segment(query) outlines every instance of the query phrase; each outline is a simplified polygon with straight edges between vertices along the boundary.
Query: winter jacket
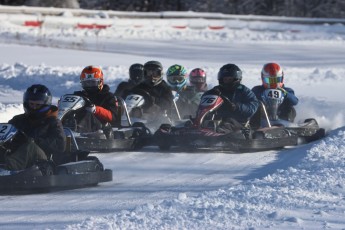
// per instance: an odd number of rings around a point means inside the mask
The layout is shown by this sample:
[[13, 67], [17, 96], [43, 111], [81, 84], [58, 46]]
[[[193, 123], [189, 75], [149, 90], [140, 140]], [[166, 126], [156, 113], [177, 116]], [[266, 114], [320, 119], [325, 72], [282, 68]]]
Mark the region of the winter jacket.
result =
[[[110, 122], [114, 127], [118, 124], [116, 122], [120, 119], [121, 119], [120, 115], [118, 113], [118, 103], [115, 98], [113, 94], [110, 91], [110, 90], [109, 86], [105, 84], [100, 92], [98, 92], [94, 94], [89, 94], [85, 91], [78, 91], [74, 92], [74, 95], [76, 95], [88, 98], [90, 101], [96, 105], [96, 110], [94, 114], [102, 123]], [[82, 113], [86, 111], [84, 111], [79, 112]]]
[[220, 108], [216, 111], [216, 115], [215, 119], [227, 120], [227, 118], [231, 118], [241, 123], [244, 123], [248, 121], [250, 117], [252, 117], [257, 110], [260, 104], [259, 100], [258, 100], [253, 92], [247, 87], [241, 84], [239, 84], [231, 90], [228, 90], [220, 86], [216, 86], [212, 89], [204, 93], [204, 95], [219, 95], [228, 98], [231, 102], [235, 104], [236, 107], [234, 111], [230, 110], [227, 103], [223, 103]]
[[126, 93], [126, 91], [130, 90], [136, 86], [137, 85], [133, 83], [133, 82], [129, 80], [130, 81], [124, 82], [122, 82], [118, 85], [116, 90], [114, 94], [116, 96], [123, 97], [121, 98], [125, 100], [125, 98], [124, 97]]
[[[298, 99], [295, 95], [293, 89], [283, 86], [282, 88], [287, 92], [281, 105], [279, 106], [278, 111], [279, 118], [285, 120], [293, 121], [296, 115], [295, 112], [293, 107], [298, 104]], [[263, 100], [262, 98], [263, 94], [266, 89], [264, 86], [260, 85], [253, 87], [252, 91], [253, 91], [257, 98], [261, 101]], [[290, 112], [293, 111], [294, 111], [294, 112]]]
[[28, 137], [33, 138], [34, 142], [45, 152], [48, 158], [49, 158], [51, 154], [61, 154], [65, 151], [66, 145], [66, 138], [61, 121], [57, 117], [57, 110], [58, 110], [56, 106], [52, 106], [49, 112], [42, 118], [33, 119], [26, 114], [22, 114], [14, 116], [8, 123], [12, 124], [19, 130], [25, 133]]
[[[146, 91], [149, 96], [152, 103], [145, 103], [144, 108], [143, 106], [144, 112], [149, 112], [152, 106], [158, 106], [161, 111], [165, 111], [169, 114], [171, 113], [171, 109], [173, 105], [173, 98], [172, 91], [168, 85], [163, 79], [159, 84], [155, 85], [154, 85], [150, 82], [145, 81], [141, 83], [135, 87], [131, 90], [127, 92], [127, 96], [132, 93], [137, 92], [144, 91], [145, 93]], [[145, 99], [145, 95], [143, 95], [144, 97]]]

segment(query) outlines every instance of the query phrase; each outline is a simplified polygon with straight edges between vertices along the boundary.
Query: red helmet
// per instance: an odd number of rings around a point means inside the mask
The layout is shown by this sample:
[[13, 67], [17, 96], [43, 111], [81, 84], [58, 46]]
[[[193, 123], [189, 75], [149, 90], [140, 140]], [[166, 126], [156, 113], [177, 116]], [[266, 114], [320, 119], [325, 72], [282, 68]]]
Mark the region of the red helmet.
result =
[[206, 86], [206, 73], [203, 69], [199, 68], [195, 68], [190, 72], [189, 77], [190, 85], [194, 86], [198, 90], [203, 90]]
[[283, 87], [284, 73], [280, 65], [276, 63], [268, 63], [264, 65], [261, 72], [261, 76], [263, 85], [265, 88], [270, 88], [272, 89], [279, 88]]
[[82, 88], [88, 92], [92, 93], [93, 92], [98, 92], [102, 90], [103, 86], [103, 73], [101, 68], [96, 66], [88, 66], [84, 68], [80, 76], [80, 80], [81, 82]]

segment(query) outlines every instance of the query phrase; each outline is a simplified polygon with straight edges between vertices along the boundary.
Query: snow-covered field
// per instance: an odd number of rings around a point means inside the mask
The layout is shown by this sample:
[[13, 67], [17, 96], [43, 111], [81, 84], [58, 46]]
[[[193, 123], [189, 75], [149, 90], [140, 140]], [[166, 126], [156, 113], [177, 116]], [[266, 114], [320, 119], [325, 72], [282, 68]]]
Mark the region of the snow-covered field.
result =
[[133, 63], [159, 59], [166, 69], [173, 64], [181, 64], [190, 70], [197, 67], [204, 67], [208, 74], [208, 82], [211, 87], [217, 84], [217, 71], [224, 63], [237, 63], [244, 72], [243, 83], [251, 87], [260, 83], [260, 71], [263, 64], [272, 61], [278, 62], [285, 68], [285, 84], [293, 88], [301, 101], [297, 107], [298, 119], [313, 117], [319, 121], [320, 125], [328, 130], [328, 136], [322, 140], [295, 148], [246, 154], [204, 153], [161, 153], [158, 149], [150, 147], [138, 152], [117, 152], [96, 154], [106, 167], [113, 170], [114, 181], [90, 188], [44, 194], [17, 196], [0, 196], [0, 229], [252, 229], [345, 229], [345, 104], [344, 100], [345, 74], [345, 29], [343, 25], [303, 26], [291, 24], [289, 28], [298, 28], [298, 32], [276, 30], [283, 25], [256, 22], [251, 24], [239, 23], [238, 29], [209, 30], [177, 29], [159, 26], [155, 27], [108, 29], [104, 31], [24, 28], [7, 22], [0, 25], [0, 48], [2, 52], [0, 59], [0, 122], [6, 122], [14, 115], [22, 112], [22, 94], [27, 87], [34, 83], [45, 83], [53, 92], [55, 102], [62, 95], [80, 88], [79, 74], [84, 66], [91, 64], [103, 66], [105, 79], [114, 91], [118, 83], [128, 78], [128, 67]]

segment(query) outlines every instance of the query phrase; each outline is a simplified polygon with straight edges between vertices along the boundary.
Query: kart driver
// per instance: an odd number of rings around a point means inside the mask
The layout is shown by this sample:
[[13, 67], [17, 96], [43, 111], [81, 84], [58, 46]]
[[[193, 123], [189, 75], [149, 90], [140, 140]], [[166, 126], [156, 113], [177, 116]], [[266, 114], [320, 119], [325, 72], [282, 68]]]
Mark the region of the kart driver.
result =
[[254, 93], [247, 87], [241, 83], [242, 77], [242, 72], [238, 66], [234, 64], [226, 64], [219, 69], [218, 75], [218, 79], [219, 85], [204, 93], [204, 95], [218, 95], [223, 98], [224, 102], [220, 107], [215, 113], [215, 120], [221, 120], [221, 122], [217, 129], [218, 132], [229, 133], [227, 132], [237, 131], [243, 128], [245, 123], [251, 118], [257, 110], [260, 104]]
[[112, 126], [118, 126], [121, 121], [121, 110], [118, 104], [116, 97], [111, 93], [108, 85], [104, 83], [104, 78], [102, 69], [99, 67], [90, 65], [84, 68], [81, 73], [80, 78], [81, 85], [84, 90], [74, 92], [74, 95], [81, 96], [85, 99], [86, 102], [85, 109], [77, 112], [75, 116], [75, 119], [77, 123], [77, 131], [82, 133], [93, 132], [100, 130], [104, 130], [103, 131], [109, 140], [112, 133]]
[[129, 69], [129, 80], [127, 81], [121, 82], [118, 86], [114, 94], [115, 96], [119, 96], [123, 98], [124, 100], [125, 91], [130, 90], [134, 87], [141, 83], [144, 79], [144, 67], [142, 64], [136, 63], [134, 64], [132, 64]]
[[126, 93], [125, 97], [132, 93], [141, 94], [145, 99], [145, 103], [143, 108], [143, 112], [156, 116], [162, 114], [166, 114], [169, 118], [171, 115], [171, 110], [173, 107], [173, 96], [172, 91], [168, 85], [163, 79], [163, 68], [161, 63], [157, 61], [149, 61], [144, 64], [144, 81]]
[[176, 106], [178, 110], [180, 118], [184, 118], [190, 116], [194, 116], [196, 112], [200, 102], [201, 95], [207, 90], [206, 77], [206, 72], [199, 68], [194, 69], [190, 72], [189, 77], [190, 85], [187, 85], [188, 72], [184, 66], [178, 65], [176, 64], [169, 67], [166, 74], [168, 84], [172, 90], [176, 92], [175, 96]]
[[279, 64], [275, 63], [268, 63], [263, 66], [261, 73], [262, 85], [255, 86], [252, 90], [258, 99], [261, 101], [263, 100], [262, 96], [266, 89], [276, 89], [282, 92], [284, 96], [282, 102], [278, 108], [278, 118], [286, 121], [293, 122], [296, 116], [296, 112], [294, 106], [298, 104], [298, 99], [295, 95], [293, 89], [284, 86], [284, 74], [283, 70]]
[[0, 151], [0, 162], [5, 164], [7, 170], [22, 170], [30, 167], [38, 161], [43, 161], [49, 159], [59, 159], [65, 150], [66, 146], [66, 138], [61, 121], [57, 118], [58, 108], [52, 104], [52, 95], [50, 91], [45, 85], [36, 84], [29, 87], [24, 94], [23, 99], [24, 114], [14, 116], [8, 123], [13, 125], [20, 131], [8, 145], [1, 146]]

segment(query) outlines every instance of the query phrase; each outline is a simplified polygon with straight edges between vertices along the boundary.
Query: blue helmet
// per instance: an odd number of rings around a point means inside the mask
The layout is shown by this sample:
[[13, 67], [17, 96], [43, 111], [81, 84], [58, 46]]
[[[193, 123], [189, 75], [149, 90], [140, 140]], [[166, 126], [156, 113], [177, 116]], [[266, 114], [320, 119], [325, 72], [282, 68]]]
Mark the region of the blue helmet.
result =
[[23, 104], [25, 113], [32, 116], [37, 117], [43, 116], [44, 115], [48, 112], [51, 107], [52, 101], [52, 95], [50, 91], [46, 86], [40, 84], [36, 84], [31, 86], [26, 90], [26, 91], [23, 96]]
[[185, 67], [184, 67], [180, 65], [176, 64], [169, 67], [166, 74], [167, 78], [167, 82], [171, 89], [176, 91], [180, 91], [185, 87], [187, 83], [188, 73]]

